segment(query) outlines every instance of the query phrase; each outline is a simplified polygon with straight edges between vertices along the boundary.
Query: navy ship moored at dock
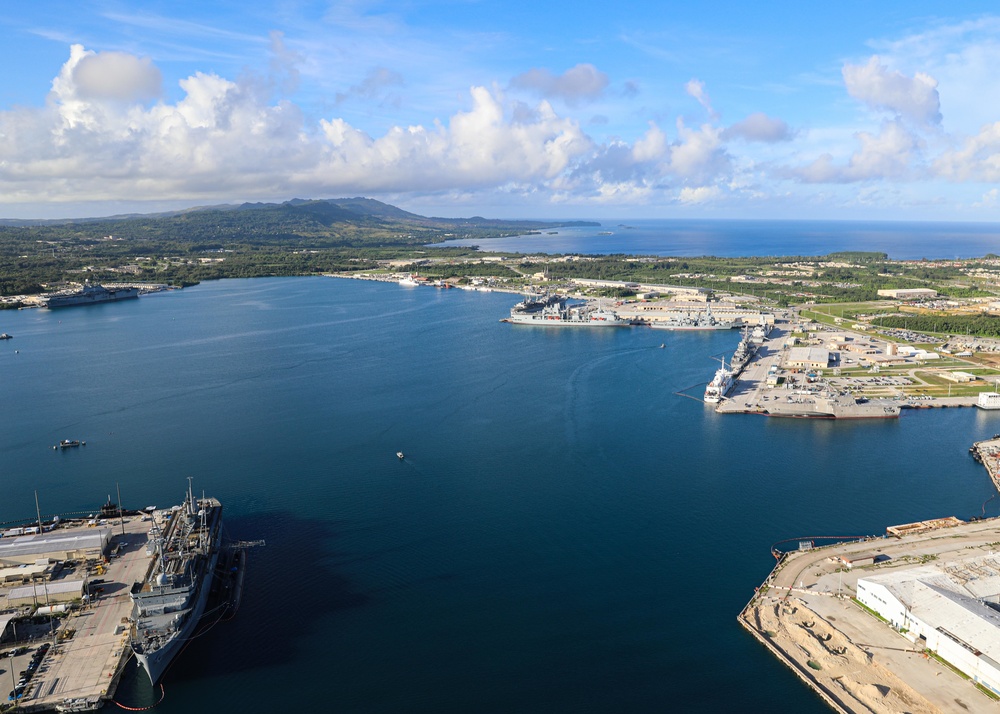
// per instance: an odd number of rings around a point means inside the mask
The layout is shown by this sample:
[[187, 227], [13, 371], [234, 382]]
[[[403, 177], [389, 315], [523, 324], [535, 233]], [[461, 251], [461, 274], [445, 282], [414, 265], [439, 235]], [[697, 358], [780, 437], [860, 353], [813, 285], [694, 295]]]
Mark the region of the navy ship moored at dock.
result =
[[190, 484], [184, 503], [167, 511], [158, 511], [153, 514], [153, 527], [147, 549], [152, 559], [143, 582], [134, 584], [130, 594], [133, 602], [130, 636], [132, 650], [154, 686], [158, 683], [172, 660], [192, 637], [205, 609], [221, 550], [222, 528], [222, 504], [214, 498], [195, 499]]
[[548, 326], [574, 326], [597, 327], [630, 326], [631, 322], [612, 311], [589, 303], [570, 304], [567, 298], [559, 295], [528, 294], [524, 300], [512, 307], [509, 318], [501, 320], [512, 324]]
[[693, 315], [689, 312], [672, 314], [665, 320], [654, 321], [650, 322], [650, 327], [657, 329], [674, 330], [726, 330], [743, 327], [742, 318], [737, 317], [730, 320], [722, 320], [713, 315], [710, 304], [705, 310]]
[[89, 281], [84, 283], [80, 290], [56, 293], [42, 299], [40, 303], [49, 308], [56, 308], [94, 304], [137, 298], [140, 292], [138, 287], [123, 287], [107, 288], [101, 285], [90, 284]]

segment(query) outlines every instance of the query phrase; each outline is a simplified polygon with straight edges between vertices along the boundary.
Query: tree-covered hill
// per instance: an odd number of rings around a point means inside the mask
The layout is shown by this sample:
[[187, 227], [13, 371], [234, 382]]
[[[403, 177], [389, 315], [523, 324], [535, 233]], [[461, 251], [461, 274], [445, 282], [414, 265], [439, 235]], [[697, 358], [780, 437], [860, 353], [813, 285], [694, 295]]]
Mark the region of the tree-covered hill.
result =
[[431, 218], [420, 216], [372, 199], [358, 198], [315, 200], [296, 199], [281, 203], [246, 203], [239, 205], [202, 207], [166, 213], [61, 221], [0, 221], [0, 295], [38, 293], [47, 284], [78, 277], [82, 271], [94, 279], [120, 279], [123, 269], [135, 279], [186, 282], [223, 277], [297, 274], [373, 266], [378, 259], [411, 255], [427, 244], [443, 241], [450, 237], [485, 238], [518, 234], [580, 223]]

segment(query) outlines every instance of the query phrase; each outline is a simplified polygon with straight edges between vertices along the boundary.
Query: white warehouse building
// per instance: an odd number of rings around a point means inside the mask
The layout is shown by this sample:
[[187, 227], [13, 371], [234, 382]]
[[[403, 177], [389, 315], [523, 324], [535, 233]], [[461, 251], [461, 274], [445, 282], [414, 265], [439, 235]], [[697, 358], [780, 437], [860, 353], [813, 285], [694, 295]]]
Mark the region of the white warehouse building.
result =
[[862, 604], [878, 613], [919, 647], [929, 649], [980, 684], [1000, 695], [1000, 556], [985, 555], [946, 563], [926, 565], [911, 569], [875, 575], [857, 580], [857, 598]]

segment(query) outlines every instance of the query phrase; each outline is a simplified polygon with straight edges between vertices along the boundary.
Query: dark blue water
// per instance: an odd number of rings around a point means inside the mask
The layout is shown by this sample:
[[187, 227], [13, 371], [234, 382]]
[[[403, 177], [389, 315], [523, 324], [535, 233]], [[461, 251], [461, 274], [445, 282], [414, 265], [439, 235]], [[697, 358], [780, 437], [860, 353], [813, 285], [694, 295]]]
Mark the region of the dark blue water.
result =
[[1000, 224], [980, 223], [877, 222], [777, 220], [685, 220], [606, 220], [598, 227], [558, 228], [553, 236], [547, 231], [542, 234], [483, 240], [468, 239], [447, 241], [443, 246], [478, 246], [484, 251], [562, 254], [629, 254], [685, 257], [700, 256], [738, 257], [753, 256], [825, 255], [837, 251], [883, 251], [894, 259], [947, 259], [980, 257], [990, 253], [1000, 253]]
[[[254, 553], [240, 614], [193, 643], [166, 677], [166, 700], [158, 711], [525, 712], [696, 711], [825, 711], [825, 706], [738, 627], [735, 617], [772, 565], [769, 545], [795, 536], [880, 534], [887, 525], [946, 515], [977, 516], [993, 491], [985, 473], [965, 453], [972, 440], [1000, 431], [1000, 415], [959, 409], [908, 412], [900, 420], [875, 423], [822, 423], [720, 415], [673, 392], [706, 381], [715, 367], [709, 356], [733, 350], [735, 334], [668, 334], [639, 329], [591, 331], [533, 329], [498, 323], [518, 297], [323, 278], [222, 281], [122, 303], [59, 311], [1, 312], [0, 329], [15, 336], [0, 346], [3, 421], [0, 425], [0, 521], [31, 516], [37, 488], [43, 513], [95, 509], [120, 485], [125, 506], [168, 505], [180, 500], [187, 478], [224, 502], [231, 535], [268, 541]], [[153, 700], [140, 681], [121, 688], [133, 703]], [[87, 447], [63, 453], [50, 449], [61, 438], [86, 439]]]

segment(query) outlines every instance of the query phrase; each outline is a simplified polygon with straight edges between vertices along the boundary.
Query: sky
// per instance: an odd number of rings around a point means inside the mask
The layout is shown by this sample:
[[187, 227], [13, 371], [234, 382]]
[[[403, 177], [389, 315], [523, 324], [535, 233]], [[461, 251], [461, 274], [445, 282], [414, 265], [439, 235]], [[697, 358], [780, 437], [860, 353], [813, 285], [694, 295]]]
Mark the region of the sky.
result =
[[989, 2], [819, 3], [688, 2], [628, 0], [606, 3], [507, 0], [191, 1], [50, 0], [43, 3], [4, 3], [0, 13], [0, 218], [49, 218], [97, 216], [249, 201], [367, 196], [425, 215], [518, 218], [754, 218], [998, 221], [1000, 203], [1000, 8]]

